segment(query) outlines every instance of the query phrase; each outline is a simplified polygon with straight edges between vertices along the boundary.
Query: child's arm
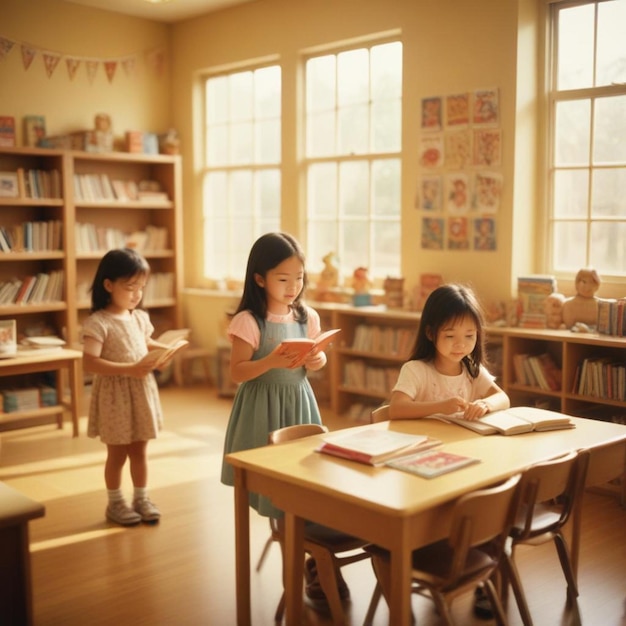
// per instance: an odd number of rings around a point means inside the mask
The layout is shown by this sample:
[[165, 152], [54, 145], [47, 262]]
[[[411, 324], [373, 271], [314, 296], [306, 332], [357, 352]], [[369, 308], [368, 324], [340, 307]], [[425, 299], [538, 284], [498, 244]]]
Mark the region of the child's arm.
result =
[[394, 391], [391, 396], [389, 411], [389, 419], [413, 419], [426, 417], [437, 413], [446, 414], [446, 415], [466, 410], [467, 403], [463, 398], [456, 396], [440, 401], [434, 401], [430, 402], [413, 400], [405, 393], [398, 391]]
[[100, 375], [111, 376], [118, 375], [142, 378], [148, 375], [152, 370], [152, 366], [138, 363], [120, 363], [107, 360], [101, 358], [102, 348], [102, 343], [92, 337], [85, 336], [83, 347], [83, 369], [87, 372]]
[[254, 353], [254, 348], [247, 342], [237, 336], [233, 336], [232, 341], [230, 371], [233, 382], [239, 383], [251, 380], [272, 369], [277, 368], [293, 368], [293, 357], [283, 353], [280, 343], [269, 355], [257, 360], [251, 360]]
[[492, 384], [485, 396], [481, 399], [468, 403], [463, 416], [465, 419], [472, 420], [478, 419], [488, 413], [509, 408], [510, 406], [510, 400], [507, 394], [497, 384], [493, 383]]

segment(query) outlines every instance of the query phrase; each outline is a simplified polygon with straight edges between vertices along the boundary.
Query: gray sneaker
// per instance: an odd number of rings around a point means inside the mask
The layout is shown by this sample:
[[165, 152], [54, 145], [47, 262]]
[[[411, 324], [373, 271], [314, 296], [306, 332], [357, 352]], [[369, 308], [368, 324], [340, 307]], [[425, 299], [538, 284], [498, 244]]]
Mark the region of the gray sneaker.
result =
[[133, 499], [133, 509], [140, 517], [143, 522], [150, 522], [155, 523], [159, 521], [161, 514], [157, 507], [147, 498]]
[[107, 519], [113, 522], [124, 526], [135, 525], [141, 522], [142, 519], [140, 514], [127, 505], [126, 500], [119, 500], [114, 502], [110, 502], [105, 513]]

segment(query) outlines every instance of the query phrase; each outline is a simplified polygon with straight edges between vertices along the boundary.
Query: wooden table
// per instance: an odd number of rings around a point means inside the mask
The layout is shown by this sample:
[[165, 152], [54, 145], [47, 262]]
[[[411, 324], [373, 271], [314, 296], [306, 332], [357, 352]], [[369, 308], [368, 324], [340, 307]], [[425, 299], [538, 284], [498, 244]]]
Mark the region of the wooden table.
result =
[[82, 385], [82, 351], [61, 348], [57, 350], [30, 350], [13, 357], [0, 360], [0, 377], [12, 376], [42, 372], [55, 371], [61, 373], [67, 370], [70, 395], [69, 407], [63, 401], [64, 387], [61, 375], [57, 376], [56, 384], [57, 398], [57, 405], [53, 407], [44, 407], [38, 410], [15, 413], [15, 419], [11, 420], [11, 413], [4, 414], [3, 426], [18, 427], [49, 421], [50, 416], [56, 416], [57, 424], [62, 427], [64, 409], [69, 408], [71, 414], [74, 438], [79, 435], [79, 428], [80, 389]]
[[[377, 423], [357, 428], [391, 429], [409, 433], [424, 434], [441, 439], [446, 450], [479, 458], [482, 462], [430, 480], [388, 468], [376, 468], [316, 453], [322, 435], [310, 437], [281, 445], [280, 451], [271, 446], [230, 454], [227, 459], [235, 468], [237, 624], [251, 625], [249, 526], [248, 493], [257, 492], [271, 497], [275, 505], [285, 511], [286, 618], [289, 625], [298, 626], [301, 622], [302, 607], [303, 529], [304, 520], [311, 520], [347, 532], [384, 547], [391, 552], [390, 624], [408, 626], [411, 622], [410, 602], [411, 551], [448, 535], [451, 510], [456, 499], [465, 493], [499, 482], [531, 465], [576, 449], [590, 448], [591, 454], [587, 485], [602, 484], [621, 475], [623, 498], [626, 475], [626, 426], [573, 417], [576, 429], [509, 436], [481, 436], [461, 427], [427, 419]], [[574, 516], [572, 528], [572, 559], [577, 567], [580, 532], [580, 513]]]
[[28, 524], [30, 520], [44, 515], [45, 509], [43, 505], [25, 496], [7, 485], [0, 483], [0, 623], [7, 626], [28, 626], [33, 623], [31, 578], [30, 571], [30, 554]]

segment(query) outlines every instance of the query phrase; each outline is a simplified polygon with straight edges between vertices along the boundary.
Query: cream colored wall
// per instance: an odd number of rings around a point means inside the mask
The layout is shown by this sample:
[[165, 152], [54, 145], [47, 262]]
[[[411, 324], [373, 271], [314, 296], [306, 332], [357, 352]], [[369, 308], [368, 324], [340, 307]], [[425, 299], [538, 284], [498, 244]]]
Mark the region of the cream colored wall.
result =
[[[93, 128], [95, 115], [103, 111], [111, 116], [114, 134], [121, 136], [130, 129], [164, 133], [172, 124], [169, 63], [165, 64], [164, 71], [160, 76], [145, 56], [148, 51], [163, 50], [167, 61], [170, 57], [170, 27], [163, 24], [81, 6], [56, 0], [2, 0], [2, 18], [0, 22], [0, 35], [17, 43], [0, 64], [0, 115], [11, 115], [16, 118], [18, 145], [22, 145], [21, 119], [25, 115], [45, 115], [48, 136]], [[77, 58], [103, 60], [130, 56], [136, 59], [134, 76], [127, 76], [123, 68], [119, 65], [113, 80], [109, 82], [101, 63], [91, 85], [83, 61], [72, 81], [69, 77], [65, 59], [61, 59], [50, 79], [46, 74], [41, 54], [37, 55], [28, 70], [24, 70], [20, 49], [22, 42], [40, 51], [45, 50]]]

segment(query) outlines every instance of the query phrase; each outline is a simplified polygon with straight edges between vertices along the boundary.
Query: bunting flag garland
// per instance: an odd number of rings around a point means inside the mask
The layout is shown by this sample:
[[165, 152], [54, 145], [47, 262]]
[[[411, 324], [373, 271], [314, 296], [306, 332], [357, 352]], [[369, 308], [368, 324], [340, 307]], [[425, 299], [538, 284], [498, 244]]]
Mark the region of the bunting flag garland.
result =
[[70, 81], [74, 81], [73, 80], [80, 65], [81, 61], [77, 59], [68, 57], [66, 60], [66, 64]]
[[4, 59], [4, 58], [11, 50], [13, 48], [14, 42], [7, 39], [3, 37], [0, 37], [0, 61]]
[[121, 65], [127, 77], [135, 76], [137, 67], [137, 58], [142, 55], [145, 63], [156, 76], [162, 76], [165, 68], [166, 56], [163, 49], [153, 49], [139, 53], [116, 58], [90, 58], [65, 54], [61, 52], [40, 48], [29, 43], [17, 41], [8, 37], [0, 36], [0, 62], [5, 60], [12, 51], [16, 45], [20, 47], [22, 64], [25, 71], [29, 69], [34, 59], [39, 53], [42, 57], [45, 70], [48, 79], [52, 77], [60, 61], [64, 59], [70, 81], [74, 80], [80, 67], [84, 63], [88, 80], [91, 85], [96, 77], [99, 65], [103, 65], [108, 82], [112, 84], [117, 73], [117, 69]]
[[43, 53], [43, 58], [47, 75], [49, 79], [54, 72], [62, 56], [56, 54], [48, 53]]
[[33, 48], [22, 43], [21, 48], [23, 65], [25, 70], [28, 70], [36, 54], [36, 50]]
[[113, 80], [117, 67], [117, 62], [115, 61], [105, 61], [104, 64], [106, 74], [110, 84]]

